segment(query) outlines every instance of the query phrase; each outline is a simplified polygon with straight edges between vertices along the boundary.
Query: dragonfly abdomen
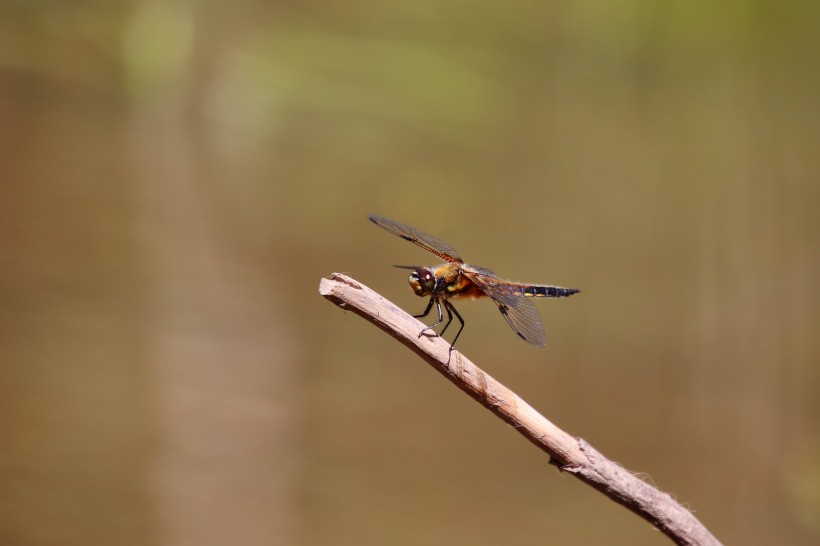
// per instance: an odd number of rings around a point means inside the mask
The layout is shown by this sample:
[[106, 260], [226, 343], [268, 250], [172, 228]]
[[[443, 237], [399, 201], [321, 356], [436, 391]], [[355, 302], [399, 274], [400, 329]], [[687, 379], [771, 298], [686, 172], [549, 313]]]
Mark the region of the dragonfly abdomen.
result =
[[552, 286], [535, 285], [523, 286], [523, 294], [528, 297], [566, 297], [580, 292], [579, 289], [556, 287]]

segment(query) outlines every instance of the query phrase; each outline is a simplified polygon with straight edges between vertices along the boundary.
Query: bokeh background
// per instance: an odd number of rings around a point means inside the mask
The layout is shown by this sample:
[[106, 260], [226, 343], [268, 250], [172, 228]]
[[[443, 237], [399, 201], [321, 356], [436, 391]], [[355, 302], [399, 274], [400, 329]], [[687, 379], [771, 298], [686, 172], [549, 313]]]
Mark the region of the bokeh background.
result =
[[459, 308], [467, 323], [459, 348], [560, 426], [676, 497], [727, 544], [817, 544], [820, 539], [820, 55], [820, 3], [735, 0], [720, 2], [374, 2], [18, 1], [0, 1], [0, 543], [9, 545], [642, 544], [668, 544], [667, 539], [634, 515], [549, 465], [544, 455], [453, 387], [388, 336], [317, 295], [320, 277], [345, 271], [414, 313], [424, 307], [392, 264], [430, 263], [423, 251], [370, 225], [365, 214], [377, 211], [448, 240], [467, 259], [510, 278], [582, 288], [574, 298], [538, 302], [550, 344], [541, 350], [518, 341], [489, 302], [465, 302]]

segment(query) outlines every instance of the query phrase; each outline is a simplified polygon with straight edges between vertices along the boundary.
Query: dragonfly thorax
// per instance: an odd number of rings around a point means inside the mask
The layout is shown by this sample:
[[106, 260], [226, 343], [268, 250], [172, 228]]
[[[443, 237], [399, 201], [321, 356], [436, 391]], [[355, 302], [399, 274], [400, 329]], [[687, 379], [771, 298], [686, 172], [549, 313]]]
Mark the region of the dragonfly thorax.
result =
[[415, 294], [422, 297], [431, 295], [435, 290], [437, 282], [436, 278], [430, 269], [420, 268], [413, 271], [410, 275], [408, 281]]

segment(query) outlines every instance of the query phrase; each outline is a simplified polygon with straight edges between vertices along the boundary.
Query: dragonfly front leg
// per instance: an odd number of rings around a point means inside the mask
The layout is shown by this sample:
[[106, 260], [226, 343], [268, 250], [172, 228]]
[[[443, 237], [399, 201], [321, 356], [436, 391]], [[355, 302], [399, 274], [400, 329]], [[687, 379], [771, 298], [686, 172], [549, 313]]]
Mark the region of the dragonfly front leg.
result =
[[413, 315], [414, 318], [421, 318], [426, 317], [429, 313], [432, 307], [435, 300], [435, 298], [431, 298], [426, 308], [425, 309], [422, 314], [417, 315]]

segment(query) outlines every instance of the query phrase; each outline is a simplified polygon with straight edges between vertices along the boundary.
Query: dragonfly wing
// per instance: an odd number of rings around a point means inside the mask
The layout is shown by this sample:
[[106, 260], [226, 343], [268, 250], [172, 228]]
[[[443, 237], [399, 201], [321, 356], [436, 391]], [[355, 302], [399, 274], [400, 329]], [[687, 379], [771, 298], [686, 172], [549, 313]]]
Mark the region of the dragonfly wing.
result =
[[503, 281], [494, 276], [490, 271], [470, 266], [463, 271], [468, 278], [482, 289], [497, 304], [502, 315], [512, 329], [524, 340], [534, 345], [541, 347], [546, 345], [545, 335], [538, 310], [529, 298], [524, 296], [520, 286]]
[[517, 301], [515, 306], [511, 306], [503, 303], [493, 298], [498, 306], [500, 311], [511, 328], [524, 340], [536, 346], [542, 347], [546, 345], [546, 340], [545, 335], [538, 311], [534, 304], [529, 300], [521, 296]]
[[389, 232], [413, 243], [436, 255], [440, 258], [448, 262], [461, 264], [462, 260], [456, 251], [450, 245], [431, 235], [407, 225], [376, 214], [369, 214], [368, 217], [372, 222]]

